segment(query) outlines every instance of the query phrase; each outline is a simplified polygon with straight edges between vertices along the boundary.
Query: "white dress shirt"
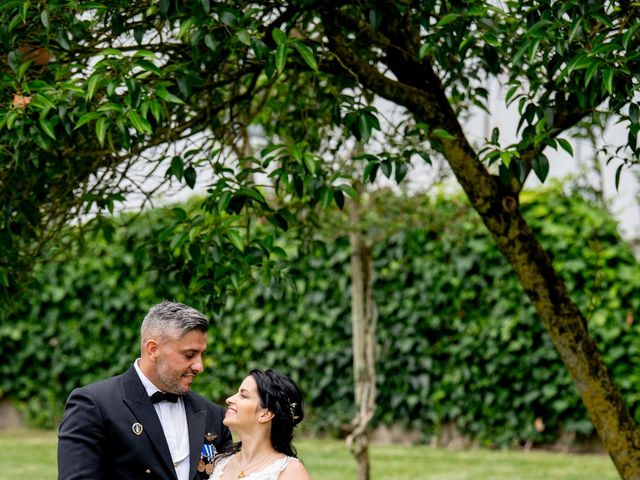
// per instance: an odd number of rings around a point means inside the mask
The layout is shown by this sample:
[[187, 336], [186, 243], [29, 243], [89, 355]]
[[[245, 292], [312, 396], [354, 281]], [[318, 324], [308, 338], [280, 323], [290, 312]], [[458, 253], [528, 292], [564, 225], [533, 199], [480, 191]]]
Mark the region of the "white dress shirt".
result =
[[[154, 407], [159, 419], [172, 457], [172, 461], [175, 469], [178, 480], [189, 480], [190, 463], [189, 458], [190, 450], [188, 428], [183, 397], [179, 397], [176, 403], [165, 401], [154, 403]], [[135, 369], [139, 376], [146, 391], [149, 396], [160, 390], [143, 374], [138, 365], [139, 359], [134, 362]]]

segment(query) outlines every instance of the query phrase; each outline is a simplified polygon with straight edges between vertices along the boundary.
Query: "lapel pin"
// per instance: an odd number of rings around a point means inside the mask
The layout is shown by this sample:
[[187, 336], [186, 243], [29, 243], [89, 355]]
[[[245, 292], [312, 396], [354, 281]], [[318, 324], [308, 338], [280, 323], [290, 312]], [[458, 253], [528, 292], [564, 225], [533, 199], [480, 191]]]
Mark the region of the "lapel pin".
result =
[[139, 423], [137, 422], [132, 425], [132, 430], [134, 434], [138, 436], [142, 434], [143, 430], [143, 426]]

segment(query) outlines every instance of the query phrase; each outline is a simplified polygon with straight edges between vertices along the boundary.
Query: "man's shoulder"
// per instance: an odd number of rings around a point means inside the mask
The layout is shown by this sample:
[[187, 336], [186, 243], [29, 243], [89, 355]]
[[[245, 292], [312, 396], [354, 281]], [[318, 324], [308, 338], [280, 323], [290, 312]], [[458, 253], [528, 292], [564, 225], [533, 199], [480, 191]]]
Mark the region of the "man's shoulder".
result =
[[111, 395], [116, 391], [120, 389], [123, 382], [124, 373], [96, 381], [83, 386], [78, 387], [73, 391], [76, 393], [84, 393], [98, 398]]

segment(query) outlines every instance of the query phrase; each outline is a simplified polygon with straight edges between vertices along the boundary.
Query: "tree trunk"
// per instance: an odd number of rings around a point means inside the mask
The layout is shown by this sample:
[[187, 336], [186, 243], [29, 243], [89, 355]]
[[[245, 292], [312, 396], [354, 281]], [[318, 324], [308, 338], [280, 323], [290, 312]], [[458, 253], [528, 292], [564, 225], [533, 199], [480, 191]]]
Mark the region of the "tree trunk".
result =
[[369, 425], [375, 411], [376, 384], [375, 369], [375, 332], [377, 316], [376, 308], [373, 299], [373, 270], [371, 252], [359, 228], [360, 220], [359, 205], [351, 203], [349, 213], [352, 230], [350, 234], [351, 259], [352, 302], [353, 356], [355, 395], [357, 413], [352, 422], [353, 431], [347, 436], [347, 443], [357, 462], [358, 468], [358, 480], [370, 480], [370, 465], [368, 451], [370, 430]]

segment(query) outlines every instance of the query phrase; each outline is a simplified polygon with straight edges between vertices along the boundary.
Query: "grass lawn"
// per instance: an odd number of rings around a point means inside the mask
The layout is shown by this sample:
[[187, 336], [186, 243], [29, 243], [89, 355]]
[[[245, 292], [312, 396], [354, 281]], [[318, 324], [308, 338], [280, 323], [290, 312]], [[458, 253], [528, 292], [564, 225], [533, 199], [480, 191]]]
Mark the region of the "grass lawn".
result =
[[[371, 450], [372, 466], [372, 480], [613, 480], [620, 479], [608, 456], [596, 455], [567, 455], [555, 453], [477, 450], [461, 451], [440, 450], [422, 446], [395, 446], [373, 446]], [[26, 431], [0, 431], [0, 477], [4, 480], [23, 480], [27, 478], [35, 478], [39, 480], [56, 480], [56, 433], [49, 431], [30, 430]], [[356, 478], [355, 464], [342, 442], [335, 440], [319, 440], [315, 439], [297, 442], [299, 454], [307, 467], [313, 480], [347, 480]]]

